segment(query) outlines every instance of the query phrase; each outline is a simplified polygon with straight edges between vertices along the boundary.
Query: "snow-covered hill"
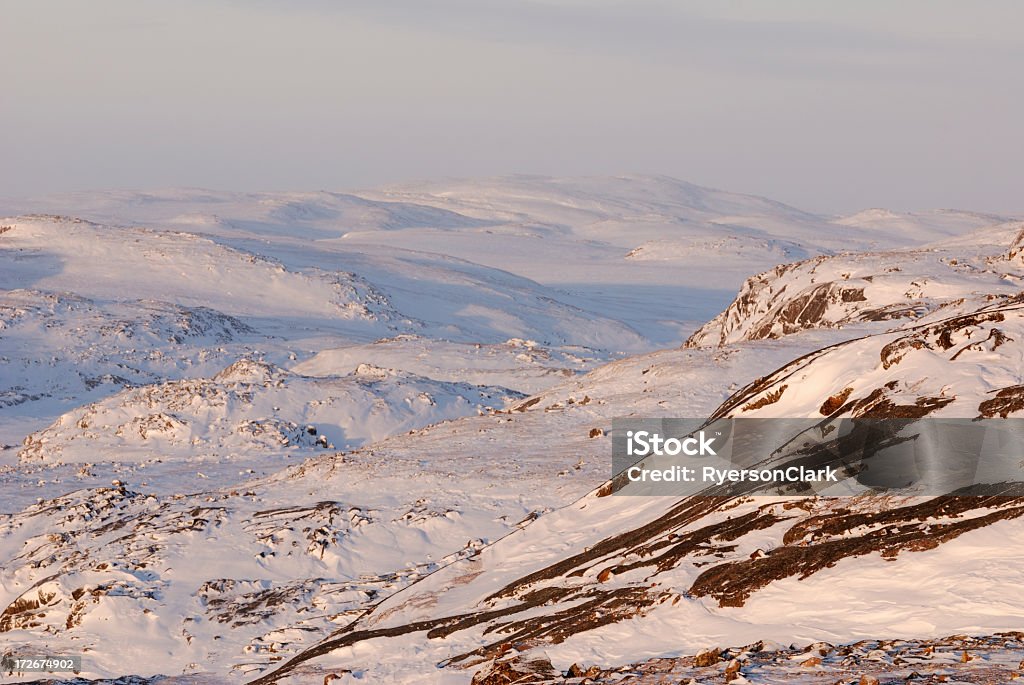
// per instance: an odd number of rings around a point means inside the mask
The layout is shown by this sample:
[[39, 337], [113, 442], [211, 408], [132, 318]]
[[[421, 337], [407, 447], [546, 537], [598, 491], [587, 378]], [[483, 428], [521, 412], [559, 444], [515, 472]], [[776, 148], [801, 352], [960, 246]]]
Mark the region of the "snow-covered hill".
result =
[[[926, 212], [901, 216], [899, 230], [871, 222], [816, 215], [764, 198], [706, 188], [661, 176], [558, 178], [517, 176], [488, 179], [421, 183], [353, 193], [233, 193], [188, 189], [147, 192], [80, 193], [0, 203], [0, 215], [33, 212], [69, 213], [107, 225], [157, 228], [204, 238], [247, 253], [270, 257], [291, 270], [317, 269], [355, 273], [384, 290], [391, 305], [412, 318], [468, 326], [470, 318], [505, 329], [505, 338], [551, 339], [546, 327], [576, 331], [575, 343], [626, 351], [672, 345], [727, 305], [744, 279], [782, 263], [847, 250], [877, 250], [921, 244], [1003, 221], [1010, 218], [960, 212]], [[487, 302], [465, 291], [479, 286], [466, 280], [468, 268], [451, 257], [491, 268], [470, 274], [488, 285], [498, 269], [546, 286], [550, 298], [623, 322], [642, 336], [646, 343], [607, 331], [600, 341], [581, 339], [588, 326], [572, 325], [558, 315], [536, 321], [520, 315], [514, 332], [502, 303]], [[466, 312], [451, 303], [480, 303]]]
[[[689, 654], [727, 639], [737, 646], [768, 638], [784, 643], [811, 639], [849, 641], [869, 635], [878, 638], [1013, 630], [1024, 616], [1024, 605], [1012, 588], [1023, 579], [1024, 487], [998, 482], [991, 488], [940, 497], [773, 498], [709, 494], [687, 498], [615, 496], [610, 483], [383, 601], [367, 614], [258, 682], [276, 682], [312, 661], [325, 671], [345, 665], [400, 683], [404, 673], [428, 671], [433, 663], [474, 670], [515, 653], [523, 662], [542, 654], [563, 671], [576, 662], [618, 664], [644, 655]], [[711, 418], [742, 415], [918, 418], [931, 415], [1005, 417], [1024, 413], [1024, 305], [1019, 297], [1000, 298], [976, 311], [895, 332], [868, 336], [807, 354], [739, 390], [712, 413]], [[360, 656], [367, 653], [392, 655], [386, 664], [373, 665]], [[821, 605], [821, 593], [833, 595], [838, 602]], [[990, 579], [983, 590], [973, 585], [982, 575]], [[975, 587], [967, 598], [950, 589]]]
[[[226, 240], [178, 230], [105, 225], [47, 214], [0, 221], [0, 355], [5, 365], [0, 377], [0, 406], [10, 409], [0, 420], [0, 444], [13, 444], [79, 404], [109, 396], [124, 387], [211, 376], [240, 357], [255, 356], [285, 367], [330, 347], [353, 346], [399, 335], [416, 335], [449, 347], [438, 354], [460, 368], [448, 341], [460, 343], [471, 354], [476, 344], [497, 344], [520, 338], [557, 351], [564, 345], [567, 356], [604, 361], [625, 351], [649, 347], [643, 337], [623, 322], [569, 305], [539, 284], [508, 273], [440, 255], [398, 250], [369, 253], [342, 247], [333, 250], [292, 235], [279, 237], [283, 244], [231, 247]], [[372, 354], [337, 372], [348, 373], [360, 363], [374, 363]]]
[[980, 297], [1017, 294], [1024, 283], [1024, 266], [1018, 257], [1017, 241], [1024, 224], [1012, 222], [995, 225], [959, 238], [949, 239], [913, 249], [823, 256], [791, 264], [784, 264], [748, 279], [731, 305], [692, 335], [687, 342], [688, 346], [721, 345], [742, 340], [776, 338], [806, 329], [878, 322], [885, 328], [895, 321], [919, 319], [940, 310], [950, 311]]
[[523, 395], [507, 389], [433, 380], [362, 363], [347, 375], [314, 378], [293, 374], [266, 363], [242, 359], [211, 378], [172, 381], [127, 390], [64, 415], [47, 429], [27, 436], [18, 457], [24, 462], [80, 463], [101, 460], [104, 455], [117, 454], [117, 461], [186, 459], [196, 461], [233, 460], [243, 466], [247, 455], [263, 452], [298, 454], [305, 448], [349, 450], [399, 432], [444, 420], [502, 407]]
[[[534, 661], [565, 671], [574, 662], [597, 665], [592, 677], [615, 683], [637, 661], [688, 670], [697, 651], [722, 646], [753, 682], [778, 682], [777, 659], [807, 658], [803, 645], [997, 632], [1020, 626], [1024, 499], [1011, 490], [960, 497], [630, 497], [608, 493], [613, 417], [1016, 416], [1023, 409], [1022, 229], [1017, 219], [964, 212], [865, 213], [844, 219], [814, 215], [765, 199], [706, 189], [664, 177], [584, 179], [513, 178], [429, 183], [355, 193], [223, 193], [198, 190], [92, 193], [11, 203], [0, 226], [0, 596], [0, 635], [6, 652], [83, 654], [87, 677], [167, 674], [170, 682], [280, 682], [469, 683], [477, 671], [488, 685]], [[959, 644], [1005, 662], [1017, 643], [991, 638], [946, 640], [935, 653]], [[842, 668], [841, 649], [860, 667], [871, 660], [864, 642], [819, 655]], [[723, 662], [693, 676], [722, 678]], [[890, 663], [903, 647], [876, 648]], [[761, 641], [763, 655], [741, 648]]]

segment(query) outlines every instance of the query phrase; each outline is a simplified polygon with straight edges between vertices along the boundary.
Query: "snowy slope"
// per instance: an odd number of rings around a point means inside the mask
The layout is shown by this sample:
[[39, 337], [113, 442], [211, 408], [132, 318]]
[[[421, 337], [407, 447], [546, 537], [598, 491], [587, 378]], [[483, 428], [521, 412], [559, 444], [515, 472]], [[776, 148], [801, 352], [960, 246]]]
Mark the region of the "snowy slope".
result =
[[733, 303], [689, 338], [688, 346], [721, 345], [736, 341], [775, 338], [810, 328], [834, 327], [875, 321], [887, 327], [902, 320], [914, 320], [947, 308], [955, 308], [980, 296], [1016, 294], [1024, 284], [1024, 269], [1015, 246], [1024, 225], [1017, 221], [985, 228], [961, 238], [948, 239], [920, 248], [881, 252], [842, 254], [782, 265], [747, 279]]
[[[415, 309], [429, 305], [436, 322], [458, 321], [459, 309], [423, 300], [422, 280], [440, 280], [436, 269], [408, 280], [406, 271], [432, 261], [442, 270], [455, 264], [440, 254], [508, 272], [548, 287], [552, 298], [624, 322], [653, 344], [671, 345], [727, 305], [744, 278], [783, 262], [846, 250], [886, 249], [922, 243], [1008, 219], [953, 211], [903, 216], [899, 231], [813, 214], [768, 199], [707, 188], [660, 176], [570, 178], [516, 177], [411, 184], [356, 193], [231, 193], [189, 189], [146, 192], [81, 193], [0, 203], [0, 213], [67, 212], [107, 225], [140, 225], [198, 235], [247, 252], [276, 258], [292, 270], [315, 266], [332, 272], [340, 267], [386, 287], [391, 301], [407, 315], [423, 319]], [[446, 300], [475, 301], [461, 288], [453, 288]], [[620, 339], [618, 349], [638, 351], [637, 340]], [[535, 329], [505, 336], [537, 339], [541, 334]]]
[[[1012, 588], [1022, 581], [1024, 528], [1024, 491], [1011, 488], [962, 497], [763, 498], [738, 496], [674, 498], [610, 496], [605, 486], [385, 600], [368, 614], [258, 682], [274, 682], [322, 657], [319, 668], [354, 667], [393, 682], [416, 682], [412, 673], [430, 672], [434, 663], [473, 670], [515, 650], [525, 659], [540, 652], [562, 669], [579, 660], [612, 665], [647, 655], [692, 653], [725, 639], [741, 645], [769, 637], [780, 642], [891, 637], [1013, 630], [1024, 617], [1024, 605]], [[805, 355], [736, 393], [710, 415], [822, 416], [1021, 415], [1024, 360], [1024, 306], [1018, 298], [1004, 298], [974, 312], [896, 332], [866, 337]], [[993, 581], [965, 602], [949, 589], [972, 586], [982, 574]], [[820, 604], [819, 596], [832, 582], [852, 604]], [[374, 665], [367, 654], [389, 654], [387, 662]], [[996, 542], [1002, 551], [993, 555], [978, 553]], [[825, 410], [838, 391], [843, 399], [835, 409]]]
[[27, 436], [19, 453], [20, 460], [77, 463], [97, 461], [103, 454], [116, 454], [118, 461], [155, 459], [234, 460], [259, 452], [292, 452], [306, 448], [349, 450], [393, 434], [438, 421], [500, 408], [524, 395], [502, 388], [438, 381], [361, 363], [349, 375], [314, 378], [297, 375], [266, 363], [241, 359], [211, 378], [172, 381], [127, 390], [64, 415], [47, 429]]
[[[340, 457], [331, 449], [274, 476], [224, 485], [214, 477], [183, 493], [170, 490], [160, 473], [176, 467], [167, 462], [115, 473], [122, 486], [83, 489], [27, 506], [1, 523], [0, 551], [19, 562], [0, 572], [1, 604], [29, 607], [38, 601], [39, 583], [45, 579], [47, 602], [27, 610], [5, 637], [14, 645], [35, 643], [43, 634], [52, 648], [91, 648], [95, 676], [116, 674], [122, 652], [103, 647], [121, 633], [102, 619], [115, 614], [134, 630], [151, 624], [135, 653], [148, 655], [146, 674], [193, 672], [256, 674], [280, 658], [298, 653], [384, 597], [437, 568], [448, 554], [466, 554], [517, 529], [517, 524], [574, 499], [607, 478], [607, 438], [590, 438], [593, 427], [609, 428], [613, 417], [627, 411], [708, 414], [766, 358], [778, 364], [809, 347], [756, 348], [728, 355], [707, 351], [674, 350], [634, 357], [561, 382], [528, 407], [449, 421], [377, 442]], [[216, 621], [209, 597], [254, 608], [236, 611], [245, 629]], [[70, 471], [60, 484], [27, 490], [28, 496], [61, 485], [68, 490], [94, 481]], [[102, 588], [77, 610], [75, 593], [82, 588]], [[704, 392], [682, 395], [677, 386], [684, 377]], [[207, 586], [225, 587], [224, 578], [235, 584], [213, 596]], [[81, 623], [66, 624], [73, 611], [84, 615]], [[273, 601], [274, 611], [262, 609], [262, 600]], [[352, 517], [371, 519], [353, 526]]]
[[[446, 257], [400, 250], [377, 255], [341, 248], [331, 249], [287, 235], [279, 245], [254, 242], [244, 230], [234, 242], [246, 247], [236, 248], [195, 233], [94, 224], [80, 219], [46, 216], [4, 220], [1, 287], [9, 289], [31, 287], [46, 292], [67, 292], [96, 300], [171, 300], [178, 304], [211, 306], [228, 315], [251, 317], [268, 333], [283, 335], [304, 330], [372, 340], [386, 332], [422, 332], [470, 340], [517, 337], [542, 338], [574, 344], [613, 343], [625, 347], [642, 344], [639, 335], [617, 322], [555, 301], [539, 285], [508, 273]], [[386, 283], [387, 293], [376, 286], [375, 281]]]
[[378, 340], [368, 345], [356, 345], [322, 350], [309, 359], [294, 366], [292, 371], [313, 376], [335, 375], [341, 370], [353, 369], [369, 360], [383, 367], [402, 370], [440, 380], [473, 382], [478, 384], [495, 383], [508, 383], [513, 389], [528, 393], [542, 390], [563, 379], [596, 366], [604, 357], [600, 352], [586, 348], [567, 346], [548, 348], [534, 341], [512, 338], [500, 344], [468, 343], [435, 340], [415, 335], [405, 334]]
[[[511, 339], [533, 340], [555, 349], [566, 345], [568, 355], [603, 361], [625, 350], [648, 347], [642, 337], [623, 323], [558, 301], [542, 286], [514, 275], [448, 257], [404, 251], [375, 254], [344, 249], [326, 251], [314, 243], [291, 236], [274, 249], [248, 242], [256, 251], [230, 246], [216, 239], [178, 230], [102, 225], [79, 219], [46, 215], [0, 220], [0, 355], [6, 363], [0, 377], [0, 406], [11, 409], [0, 418], [0, 444], [12, 445], [80, 403], [100, 399], [129, 386], [210, 376], [242, 356], [262, 357], [277, 365], [289, 365], [327, 348], [357, 345], [397, 335], [417, 334], [432, 340], [463, 342], [468, 345], [504, 343]], [[374, 363], [372, 353], [358, 363]], [[486, 384], [502, 385], [500, 377]]]
[[857, 229], [867, 229], [891, 236], [898, 235], [907, 237], [916, 242], [930, 242], [942, 236], [951, 237], [984, 227], [1000, 223], [1003, 219], [996, 215], [979, 212], [946, 209], [921, 212], [897, 212], [880, 208], [872, 208], [835, 220], [836, 224]]
[[[618, 416], [823, 415], [915, 410], [968, 417], [1019, 412], [1022, 324], [1020, 318], [1021, 228], [1007, 217], [945, 212], [889, 216], [821, 217], [761, 198], [702, 188], [665, 177], [583, 179], [512, 178], [420, 184], [355, 193], [227, 193], [193, 190], [92, 193], [11, 203], [0, 226], [0, 508], [0, 628], [6, 650], [84, 653], [87, 677], [164, 673], [191, 682], [284, 678], [311, 683], [349, 669], [340, 682], [467, 683], [495, 657], [525, 660], [545, 654], [561, 669], [578, 660], [616, 668], [642, 657], [676, 657], [718, 644], [936, 636], [958, 631], [986, 633], [1020, 624], [1022, 606], [1005, 588], [1020, 583], [1019, 545], [991, 546], [1021, 538], [1019, 499], [870, 501], [607, 497], [611, 421]], [[767, 272], [684, 349], [670, 349], [724, 307], [752, 272]], [[824, 284], [818, 313], [788, 322], [782, 312]], [[948, 588], [991, 579], [974, 602], [957, 601]], [[842, 609], [823, 607], [816, 597], [830, 591], [846, 599]], [[780, 626], [781, 606], [796, 619]]]

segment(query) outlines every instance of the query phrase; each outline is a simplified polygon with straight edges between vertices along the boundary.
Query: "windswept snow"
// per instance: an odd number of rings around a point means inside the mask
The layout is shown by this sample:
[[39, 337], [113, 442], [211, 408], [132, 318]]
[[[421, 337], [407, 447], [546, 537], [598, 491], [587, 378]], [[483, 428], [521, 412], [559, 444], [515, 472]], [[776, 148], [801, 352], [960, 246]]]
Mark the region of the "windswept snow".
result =
[[[598, 682], [615, 682], [626, 669], [691, 669], [690, 654], [727, 646], [752, 683], [797, 676], [776, 664], [815, 642], [851, 643], [848, 662], [826, 649], [821, 668], [845, 668], [910, 650], [870, 641], [993, 633], [1021, 626], [1021, 495], [902, 499], [609, 497], [611, 421], [621, 416], [867, 416], [896, 412], [969, 417], [1018, 415], [1024, 408], [1021, 229], [1019, 218], [947, 210], [904, 214], [875, 210], [844, 218], [815, 215], [770, 200], [695, 186], [660, 176], [566, 179], [527, 177], [425, 183], [351, 193], [233, 193], [193, 190], [86, 193], [5, 203], [0, 228], [0, 627], [5, 652], [83, 654], [86, 678], [163, 674], [216, 682], [292, 682], [469, 683], [474, 673], [548, 660], [553, 668], [595, 663]], [[991, 637], [937, 642], [936, 654], [964, 644], [1004, 670], [1016, 643]], [[741, 648], [762, 641], [768, 659]]]
[[46, 430], [27, 436], [18, 457], [24, 462], [43, 461], [77, 463], [98, 461], [98, 455], [116, 454], [119, 461], [184, 459], [212, 461], [231, 459], [245, 466], [245, 456], [261, 452], [293, 452], [307, 448], [349, 450], [422, 425], [502, 407], [523, 395], [501, 388], [431, 380], [366, 364], [360, 364], [346, 375], [314, 378], [293, 374], [266, 363], [242, 359], [209, 379], [178, 380], [126, 390], [62, 416]]

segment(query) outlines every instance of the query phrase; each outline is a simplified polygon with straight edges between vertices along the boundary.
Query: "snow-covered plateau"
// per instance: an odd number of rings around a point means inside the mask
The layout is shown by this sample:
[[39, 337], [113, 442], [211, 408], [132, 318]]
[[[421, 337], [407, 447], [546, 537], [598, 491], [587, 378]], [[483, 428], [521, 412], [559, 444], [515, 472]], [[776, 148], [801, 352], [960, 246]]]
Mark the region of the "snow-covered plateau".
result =
[[610, 432], [613, 417], [889, 417], [1024, 418], [1024, 220], [956, 209], [903, 213], [873, 208], [847, 217], [817, 215], [766, 199], [705, 188], [664, 177], [560, 178], [518, 177], [414, 184], [349, 193], [237, 193], [191, 190], [95, 192], [0, 201], [0, 391], [0, 656], [81, 656], [78, 675], [3, 672], [4, 683], [66, 677], [131, 684], [291, 684], [736, 683], [1008, 682], [1024, 665], [1024, 491], [1010, 484], [953, 496], [615, 497]]

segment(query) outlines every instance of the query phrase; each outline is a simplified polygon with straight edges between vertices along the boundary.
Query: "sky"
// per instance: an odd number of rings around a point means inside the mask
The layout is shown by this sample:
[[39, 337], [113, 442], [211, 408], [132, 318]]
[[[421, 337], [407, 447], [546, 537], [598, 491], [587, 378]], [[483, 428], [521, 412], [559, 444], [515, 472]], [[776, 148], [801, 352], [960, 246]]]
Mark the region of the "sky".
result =
[[861, 0], [844, 3], [814, 0], [110, 0], [0, 0], [0, 195], [11, 197], [95, 189], [185, 186], [229, 190], [351, 190], [413, 180], [514, 174], [572, 175], [665, 174], [699, 184], [771, 197], [815, 212], [844, 213], [875, 206], [896, 209], [958, 208], [1024, 213], [1024, 3], [1017, 0]]

